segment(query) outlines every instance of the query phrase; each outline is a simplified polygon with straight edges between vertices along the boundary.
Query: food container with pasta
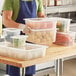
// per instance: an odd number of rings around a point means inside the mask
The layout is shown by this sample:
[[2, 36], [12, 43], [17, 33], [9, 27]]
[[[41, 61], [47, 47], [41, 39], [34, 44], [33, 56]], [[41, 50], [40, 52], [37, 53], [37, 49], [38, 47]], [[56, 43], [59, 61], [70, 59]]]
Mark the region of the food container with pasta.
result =
[[56, 35], [56, 27], [57, 19], [55, 18], [33, 18], [29, 19], [25, 19], [25, 22], [27, 26], [29, 26], [32, 30], [33, 31], [29, 34], [28, 35], [27, 41], [34, 43], [39, 44], [50, 46], [51, 46], [54, 41], [55, 41]]
[[56, 35], [56, 29], [33, 29], [31, 33], [29, 34], [28, 35], [27, 41], [38, 44], [44, 45], [51, 46], [54, 41], [55, 41]]

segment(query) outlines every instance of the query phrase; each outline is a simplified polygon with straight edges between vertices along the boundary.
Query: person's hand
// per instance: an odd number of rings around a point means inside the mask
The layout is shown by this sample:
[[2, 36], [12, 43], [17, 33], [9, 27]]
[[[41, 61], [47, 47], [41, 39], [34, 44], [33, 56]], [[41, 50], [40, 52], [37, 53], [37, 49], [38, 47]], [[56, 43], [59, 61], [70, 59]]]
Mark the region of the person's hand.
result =
[[24, 29], [23, 28], [23, 33], [28, 34], [32, 33], [31, 32], [31, 28], [26, 25]]
[[45, 18], [47, 16], [43, 13], [45, 12], [38, 12], [37, 14], [39, 18]]

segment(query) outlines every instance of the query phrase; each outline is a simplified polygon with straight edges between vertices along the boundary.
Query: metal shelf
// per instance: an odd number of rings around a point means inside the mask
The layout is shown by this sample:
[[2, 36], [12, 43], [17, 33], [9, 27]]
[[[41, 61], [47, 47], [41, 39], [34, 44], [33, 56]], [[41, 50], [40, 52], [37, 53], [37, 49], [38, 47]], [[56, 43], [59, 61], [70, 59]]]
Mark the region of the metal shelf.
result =
[[49, 14], [53, 13], [57, 13], [70, 12], [75, 12], [76, 10], [76, 4], [70, 4], [72, 5], [68, 5], [56, 6], [46, 7], [45, 10], [46, 8], [46, 13]]

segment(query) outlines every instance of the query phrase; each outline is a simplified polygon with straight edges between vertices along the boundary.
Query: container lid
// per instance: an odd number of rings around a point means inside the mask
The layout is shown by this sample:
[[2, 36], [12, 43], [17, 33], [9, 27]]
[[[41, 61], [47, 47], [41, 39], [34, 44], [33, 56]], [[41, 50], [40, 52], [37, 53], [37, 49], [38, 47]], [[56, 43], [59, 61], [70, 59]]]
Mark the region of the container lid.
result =
[[54, 22], [58, 20], [55, 18], [27, 18], [23, 20], [27, 21], [26, 20], [34, 22], [44, 22], [47, 21], [45, 22], [50, 21], [54, 21]]
[[13, 32], [20, 31], [22, 30], [15, 28], [6, 28], [2, 30], [4, 31]]
[[28, 37], [27, 35], [16, 35], [18, 36], [13, 36], [10, 38], [15, 39], [24, 39]]

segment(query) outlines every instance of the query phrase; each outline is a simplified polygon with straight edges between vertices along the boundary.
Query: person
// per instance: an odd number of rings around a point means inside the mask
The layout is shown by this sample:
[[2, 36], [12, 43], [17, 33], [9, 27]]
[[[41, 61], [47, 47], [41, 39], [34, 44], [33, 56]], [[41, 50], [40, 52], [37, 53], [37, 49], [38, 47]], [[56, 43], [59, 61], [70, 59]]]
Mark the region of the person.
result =
[[[28, 27], [26, 27], [25, 21], [22, 19], [27, 18], [32, 18], [41, 17], [39, 18], [44, 17], [45, 17], [45, 15], [43, 11], [44, 11], [43, 8], [42, 0], [5, 0], [4, 3], [2, 13], [3, 21], [3, 25], [7, 28], [16, 28], [21, 29], [25, 32], [24, 33], [28, 32], [26, 31], [30, 32], [30, 28]], [[18, 67], [17, 67], [9, 65], [7, 65], [6, 68], [6, 73], [10, 75], [11, 76], [20, 76], [20, 72], [19, 74], [20, 70]], [[31, 66], [26, 68], [26, 75], [24, 76], [33, 76], [34, 73], [35, 75], [35, 65], [33, 65]]]

